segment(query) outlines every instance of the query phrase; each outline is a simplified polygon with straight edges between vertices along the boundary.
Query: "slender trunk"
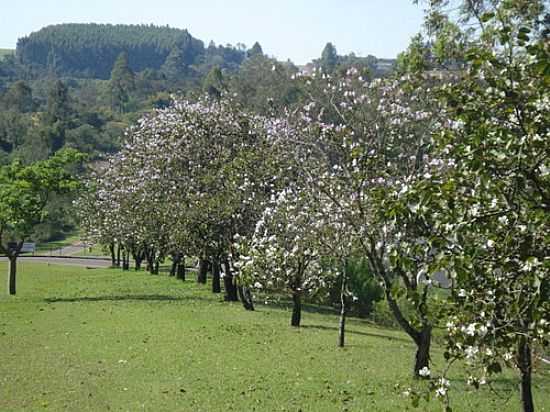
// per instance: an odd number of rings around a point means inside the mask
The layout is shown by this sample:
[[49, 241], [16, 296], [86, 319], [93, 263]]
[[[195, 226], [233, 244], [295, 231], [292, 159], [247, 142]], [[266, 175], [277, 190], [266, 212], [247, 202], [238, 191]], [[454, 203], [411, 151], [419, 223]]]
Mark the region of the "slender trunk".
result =
[[532, 361], [531, 348], [527, 339], [528, 338], [521, 336], [518, 345], [518, 351], [517, 362], [521, 377], [520, 386], [520, 392], [522, 408], [522, 412], [534, 412], [534, 405], [532, 393], [532, 384], [531, 380], [532, 370]]
[[185, 281], [186, 275], [185, 261], [185, 257], [182, 257], [179, 262], [177, 269], [176, 275], [177, 279], [179, 279], [183, 281]]
[[340, 315], [339, 326], [338, 347], [344, 347], [345, 339], [345, 326], [347, 310], [346, 301], [347, 277], [345, 273], [345, 263], [344, 265], [342, 276], [342, 281], [340, 298], [341, 302], [341, 310]]
[[116, 266], [119, 267], [121, 266], [121, 248], [120, 244], [117, 244], [117, 251]]
[[146, 252], [147, 267], [147, 271], [148, 269], [149, 273], [154, 274], [155, 271], [154, 252], [155, 254], [154, 249], [151, 249]]
[[135, 266], [135, 270], [138, 271], [141, 269], [141, 266], [143, 258], [142, 252], [141, 251], [134, 256]]
[[252, 295], [249, 288], [242, 286], [238, 286], [237, 291], [244, 308], [246, 310], [254, 311], [254, 305]]
[[169, 274], [171, 277], [176, 275], [177, 268], [179, 263], [179, 255], [174, 254], [173, 256], [172, 254], [172, 263], [171, 268]]
[[416, 378], [421, 377], [419, 373], [424, 367], [429, 368], [431, 339], [432, 327], [429, 325], [425, 324], [415, 340], [417, 346], [417, 350], [415, 356], [414, 375]]
[[221, 293], [220, 274], [220, 262], [218, 258], [214, 258], [212, 262], [212, 292], [215, 293]]
[[301, 316], [301, 296], [299, 292], [295, 291], [292, 293], [293, 307], [291, 321], [291, 326], [295, 327], [299, 327], [300, 326]]
[[234, 279], [231, 270], [229, 262], [225, 260], [224, 265], [225, 271], [225, 275], [223, 279], [224, 281], [224, 285], [225, 293], [224, 300], [229, 301], [238, 301], [237, 287], [234, 283]]
[[113, 267], [116, 266], [116, 262], [115, 249], [114, 243], [110, 243], [109, 246], [110, 253], [111, 257], [112, 265]]
[[12, 256], [8, 256], [9, 261], [8, 278], [8, 286], [9, 294], [11, 295], [15, 295], [16, 293], [16, 267], [17, 255], [10, 255]]
[[154, 265], [153, 274], [157, 275], [159, 274], [160, 260], [158, 259], [156, 259]]
[[199, 266], [197, 276], [197, 283], [206, 284], [207, 282], [207, 278], [208, 262], [206, 259], [200, 258], [199, 261]]
[[126, 271], [129, 270], [129, 253], [125, 248], [122, 252], [122, 270]]

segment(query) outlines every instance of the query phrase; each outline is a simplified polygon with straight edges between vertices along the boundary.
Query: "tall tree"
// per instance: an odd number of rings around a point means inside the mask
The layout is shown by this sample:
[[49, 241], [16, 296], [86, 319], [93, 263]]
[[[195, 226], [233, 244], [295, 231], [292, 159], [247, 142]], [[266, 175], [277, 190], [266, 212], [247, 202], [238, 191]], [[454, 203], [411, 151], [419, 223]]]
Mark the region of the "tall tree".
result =
[[260, 44], [256, 41], [251, 48], [247, 51], [247, 55], [250, 59], [250, 57], [258, 56], [262, 56], [264, 55], [263, 50]]
[[130, 68], [128, 62], [128, 56], [126, 52], [121, 52], [114, 64], [111, 74], [110, 87], [112, 109], [122, 113], [124, 112], [124, 108], [129, 99], [130, 92], [134, 90], [135, 84], [134, 72]]
[[338, 56], [337, 51], [334, 45], [331, 42], [327, 43], [322, 52], [320, 61], [320, 65], [323, 70], [328, 73], [333, 72], [336, 67], [338, 63]]
[[161, 68], [162, 73], [164, 74], [169, 81], [173, 82], [181, 78], [185, 75], [187, 66], [186, 65], [183, 53], [179, 47], [174, 47], [170, 52]]

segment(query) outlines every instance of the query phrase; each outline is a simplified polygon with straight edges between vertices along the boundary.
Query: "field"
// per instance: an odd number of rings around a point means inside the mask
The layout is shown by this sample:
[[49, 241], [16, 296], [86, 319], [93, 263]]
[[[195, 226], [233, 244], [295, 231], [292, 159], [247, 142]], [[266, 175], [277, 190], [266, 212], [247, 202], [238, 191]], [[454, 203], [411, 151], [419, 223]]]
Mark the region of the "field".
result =
[[[190, 279], [184, 283], [164, 276], [154, 276], [141, 272], [123, 272], [113, 269], [89, 269], [41, 264], [21, 263], [17, 297], [0, 296], [0, 410], [107, 411], [390, 411], [416, 410], [400, 393], [414, 382], [410, 378], [413, 348], [407, 337], [398, 331], [380, 328], [356, 319], [350, 321], [346, 349], [336, 348], [337, 317], [330, 313], [322, 313], [311, 306], [303, 315], [303, 326], [299, 330], [289, 327], [289, 310], [259, 304], [255, 312], [245, 312], [239, 304], [229, 304]], [[471, 391], [464, 386], [460, 371], [456, 371], [452, 389], [453, 411], [519, 411], [515, 376], [510, 370], [495, 384], [496, 393], [489, 390]], [[535, 402], [539, 410], [550, 410], [550, 373], [548, 369], [539, 371], [534, 381]], [[433, 401], [430, 405], [422, 404], [417, 410], [441, 410], [441, 405]], [[442, 365], [441, 348], [434, 347], [435, 368]], [[0, 262], [0, 280], [5, 280], [6, 263]]]
[[0, 48], [0, 60], [1, 60], [5, 57], [3, 56], [12, 55], [15, 53], [15, 50], [11, 49], [4, 49]]

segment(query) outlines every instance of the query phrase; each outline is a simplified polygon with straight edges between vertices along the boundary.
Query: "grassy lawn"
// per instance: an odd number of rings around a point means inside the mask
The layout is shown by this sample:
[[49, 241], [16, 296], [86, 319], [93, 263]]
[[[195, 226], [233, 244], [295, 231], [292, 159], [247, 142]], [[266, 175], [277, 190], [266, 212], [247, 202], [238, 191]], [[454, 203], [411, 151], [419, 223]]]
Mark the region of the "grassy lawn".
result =
[[[183, 283], [165, 276], [152, 276], [142, 272], [124, 272], [114, 269], [88, 269], [21, 262], [17, 296], [12, 298], [0, 292], [0, 410], [139, 411], [390, 411], [415, 410], [395, 386], [409, 386], [413, 347], [406, 336], [397, 331], [375, 327], [358, 319], [349, 321], [348, 347], [336, 349], [337, 316], [310, 311], [303, 313], [303, 327], [297, 330], [288, 326], [290, 315], [288, 310], [259, 305], [256, 312], [245, 312], [239, 304], [228, 304], [191, 280]], [[497, 384], [498, 395], [486, 389], [477, 392], [468, 390], [459, 382], [453, 381], [454, 411], [519, 411], [515, 375], [508, 372]], [[539, 410], [550, 410], [550, 373], [548, 369], [539, 371], [534, 383], [535, 400]], [[433, 354], [436, 367], [442, 365], [441, 350], [436, 346]], [[5, 284], [6, 263], [0, 262], [0, 286]], [[416, 410], [442, 410], [437, 401]]]

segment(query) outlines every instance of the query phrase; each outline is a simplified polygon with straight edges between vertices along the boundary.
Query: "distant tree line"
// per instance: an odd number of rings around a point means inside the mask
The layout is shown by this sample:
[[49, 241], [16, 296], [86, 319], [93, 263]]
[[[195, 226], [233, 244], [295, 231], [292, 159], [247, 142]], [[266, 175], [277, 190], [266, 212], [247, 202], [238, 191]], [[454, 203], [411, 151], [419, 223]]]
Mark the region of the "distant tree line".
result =
[[237, 67], [244, 60], [246, 53], [244, 49], [231, 46], [217, 46], [211, 43], [206, 49], [203, 42], [193, 37], [185, 30], [164, 26], [93, 24], [63, 24], [48, 26], [18, 40], [16, 53], [18, 62], [38, 72], [55, 73], [59, 75], [108, 79], [117, 57], [123, 52], [127, 54], [130, 68], [135, 72], [151, 69], [157, 70], [166, 69], [169, 75], [173, 75], [174, 70], [187, 74], [196, 69], [191, 66], [218, 65], [225, 67]]

